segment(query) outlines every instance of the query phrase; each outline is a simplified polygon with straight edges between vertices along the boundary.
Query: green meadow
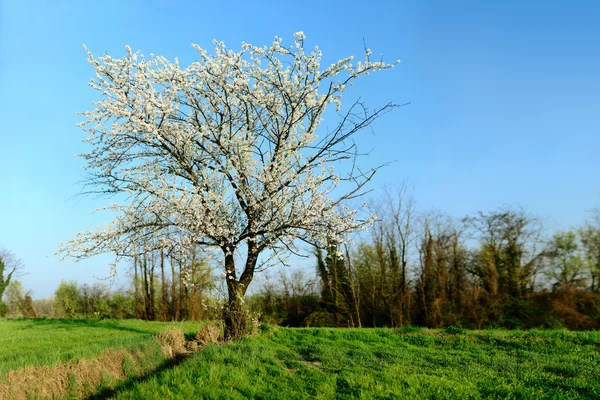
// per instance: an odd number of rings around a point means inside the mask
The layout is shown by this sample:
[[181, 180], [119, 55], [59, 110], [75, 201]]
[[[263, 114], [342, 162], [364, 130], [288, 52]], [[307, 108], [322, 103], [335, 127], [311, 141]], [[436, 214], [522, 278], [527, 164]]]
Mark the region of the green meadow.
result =
[[0, 319], [0, 383], [7, 372], [27, 366], [56, 366], [61, 363], [93, 358], [111, 349], [134, 348], [144, 345], [153, 344], [153, 336], [170, 327], [176, 327], [181, 329], [187, 334], [193, 334], [201, 324], [197, 322], [180, 322], [172, 323], [131, 320], [114, 321], [106, 320], [31, 319], [30, 319]]
[[565, 398], [600, 398], [600, 332], [576, 333], [561, 331], [486, 331], [449, 334], [441, 331], [376, 329], [349, 330], [335, 329], [280, 329], [230, 345], [207, 347], [175, 368], [164, 371], [144, 381], [123, 388], [116, 396], [120, 399], [153, 398], [189, 399], [194, 398], [332, 399], [336, 398], [387, 399], [398, 398], [421, 399], [443, 399], [516, 398], [520, 399]]
[[[465, 331], [461, 329], [431, 330], [415, 328], [393, 329], [335, 329], [315, 328], [299, 329], [262, 326], [262, 332], [235, 343], [209, 345], [176, 361], [167, 363], [153, 337], [164, 329], [178, 326], [190, 339], [199, 327], [199, 323], [169, 323], [130, 321], [4, 320], [0, 320], [0, 372], [4, 377], [9, 371], [31, 366], [51, 368], [85, 359], [93, 359], [114, 348], [136, 348], [155, 353], [154, 362], [135, 372], [124, 364], [122, 379], [103, 381], [82, 397], [82, 391], [72, 390], [55, 398], [182, 399], [198, 398], [219, 399], [227, 398], [296, 399], [395, 399], [473, 399], [504, 398], [525, 399], [600, 398], [600, 332], [573, 332], [562, 330], [509, 331], [501, 330]], [[86, 382], [73, 382], [80, 387]]]

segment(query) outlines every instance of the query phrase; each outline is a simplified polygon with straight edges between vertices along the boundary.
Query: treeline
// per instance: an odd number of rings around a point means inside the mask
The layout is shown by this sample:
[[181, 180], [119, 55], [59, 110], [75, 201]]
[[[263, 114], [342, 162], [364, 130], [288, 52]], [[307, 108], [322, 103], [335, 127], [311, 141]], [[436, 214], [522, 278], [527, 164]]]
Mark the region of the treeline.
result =
[[134, 258], [132, 268], [133, 301], [135, 306], [135, 317], [147, 320], [178, 321], [183, 320], [202, 320], [208, 316], [206, 304], [211, 300], [210, 295], [214, 285], [212, 270], [199, 254], [199, 249], [195, 249], [187, 256], [167, 254], [163, 251], [157, 250], [152, 251], [145, 255]]
[[600, 329], [600, 220], [577, 229], [556, 232], [550, 237], [546, 237], [539, 220], [518, 209], [507, 208], [457, 219], [438, 213], [418, 213], [404, 191], [393, 195], [388, 194], [385, 200], [376, 210], [379, 219], [368, 236], [359, 238], [353, 246], [315, 251], [316, 279], [301, 273], [279, 275], [278, 282], [265, 284], [249, 301], [253, 309], [261, 313], [264, 319], [290, 326], [337, 326], [362, 327], [415, 325], [436, 328], [451, 326], [480, 329], [486, 327]]
[[85, 284], [79, 285], [74, 281], [62, 281], [54, 293], [52, 297], [32, 300], [31, 292], [26, 292], [20, 280], [12, 280], [4, 293], [3, 304], [6, 312], [1, 316], [15, 317], [38, 318], [42, 317], [57, 318], [119, 319], [135, 318], [135, 307], [131, 291], [122, 289], [111, 292], [105, 285], [99, 283], [92, 285]]
[[[261, 321], [289, 326], [392, 327], [415, 325], [436, 328], [451, 326], [480, 329], [485, 327], [600, 329], [600, 212], [581, 228], [547, 234], [539, 219], [520, 209], [504, 208], [456, 219], [439, 212], [419, 212], [405, 190], [387, 196], [373, 211], [379, 216], [369, 233], [353, 239], [353, 244], [341, 247], [331, 244], [327, 249], [314, 249], [314, 268], [283, 270], [274, 278], [264, 273], [263, 279], [254, 283], [246, 302], [254, 316], [260, 315]], [[110, 292], [102, 284], [86, 285], [62, 281], [52, 298], [34, 300], [12, 276], [16, 258], [0, 255], [0, 296], [4, 290], [0, 313], [9, 316], [80, 318], [137, 318], [149, 320], [196, 320], [220, 318], [222, 299], [216, 292], [215, 275], [197, 248], [184, 256], [157, 250], [131, 260], [129, 287]], [[10, 269], [1, 263], [10, 260]]]
[[74, 281], [62, 281], [51, 298], [32, 300], [31, 292], [26, 292], [20, 281], [7, 279], [5, 287], [0, 316], [25, 317], [122, 319], [135, 318], [149, 320], [176, 321], [185, 320], [200, 320], [216, 317], [210, 313], [217, 307], [211, 307], [216, 301], [211, 295], [214, 284], [211, 268], [194, 252], [188, 257], [179, 257], [152, 250], [149, 254], [132, 259], [129, 275], [131, 279], [129, 287], [115, 290], [110, 286], [99, 282], [93, 285], [84, 284], [80, 285]]

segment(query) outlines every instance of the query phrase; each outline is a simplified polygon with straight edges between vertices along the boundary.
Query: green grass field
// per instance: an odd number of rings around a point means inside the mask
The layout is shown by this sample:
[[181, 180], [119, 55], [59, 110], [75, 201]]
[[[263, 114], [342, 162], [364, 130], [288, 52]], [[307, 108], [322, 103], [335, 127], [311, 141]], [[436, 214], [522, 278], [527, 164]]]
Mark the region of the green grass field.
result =
[[92, 358], [110, 349], [128, 348], [135, 347], [145, 343], [152, 343], [152, 337], [161, 331], [172, 326], [180, 328], [186, 333], [193, 334], [201, 324], [197, 322], [174, 323], [152, 322], [137, 320], [111, 321], [105, 321], [45, 319], [0, 319], [0, 382], [8, 371], [17, 369], [27, 366], [55, 366], [62, 362], [66, 362]]
[[[146, 399], [232, 398], [299, 399], [361, 398], [366, 399], [412, 398], [416, 399], [509, 398], [521, 399], [600, 398], [600, 332], [534, 331], [438, 331], [414, 329], [311, 329], [267, 328], [263, 333], [232, 344], [208, 346], [179, 363], [163, 364], [138, 376], [95, 388], [95, 398]], [[46, 321], [32, 320], [14, 321], [0, 320], [0, 365], [3, 372], [30, 364], [45, 365], [76, 359], [91, 358], [114, 346], [128, 347], [146, 341], [169, 324], [134, 321]], [[177, 324], [190, 335], [198, 327], [198, 323]], [[62, 396], [71, 399], [77, 395]]]
[[187, 360], [176, 368], [164, 371], [144, 381], [123, 388], [118, 394], [119, 399], [158, 398], [272, 398], [322, 399], [343, 398], [383, 399], [396, 398], [432, 399], [501, 398], [537, 399], [546, 398], [600, 398], [600, 333], [575, 333], [556, 331], [518, 332], [496, 331], [470, 332], [460, 335], [451, 335], [436, 331], [406, 332], [388, 329], [340, 330], [324, 329], [278, 329], [273, 334], [250, 338], [240, 343], [224, 346], [211, 346]]

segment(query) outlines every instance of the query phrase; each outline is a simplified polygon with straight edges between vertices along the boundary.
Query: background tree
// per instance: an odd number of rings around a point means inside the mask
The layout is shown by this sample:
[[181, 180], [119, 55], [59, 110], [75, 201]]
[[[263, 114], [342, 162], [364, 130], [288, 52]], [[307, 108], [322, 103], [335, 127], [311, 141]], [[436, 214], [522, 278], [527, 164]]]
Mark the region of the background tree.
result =
[[415, 312], [414, 317], [417, 324], [435, 328], [451, 325], [465, 325], [467, 316], [466, 295], [468, 289], [467, 271], [468, 267], [467, 250], [463, 240], [463, 235], [466, 229], [464, 224], [440, 213], [427, 213], [422, 216], [418, 246], [419, 260], [415, 290]]
[[54, 294], [54, 302], [53, 304], [56, 315], [63, 318], [72, 318], [82, 314], [82, 309], [78, 291], [77, 283], [74, 281], [63, 281], [59, 285]]
[[22, 304], [21, 309], [22, 313], [25, 318], [36, 318], [37, 316], [34, 306], [32, 296], [32, 292], [30, 291], [25, 294]]
[[12, 253], [4, 249], [0, 249], [0, 316], [4, 316], [8, 310], [7, 306], [2, 302], [3, 296], [5, 291], [9, 285], [15, 273], [22, 265], [21, 261], [16, 258]]
[[333, 243], [328, 246], [326, 255], [317, 247], [315, 254], [317, 261], [317, 272], [321, 282], [321, 302], [324, 308], [334, 314], [336, 326], [361, 326], [361, 318], [359, 304], [360, 303], [358, 286], [356, 280], [356, 272], [352, 267], [352, 261], [349, 254], [344, 248]]
[[584, 258], [589, 276], [590, 287], [591, 291], [596, 293], [600, 291], [600, 219], [598, 224], [588, 223], [578, 231], [584, 253]]
[[548, 266], [545, 274], [551, 279], [553, 286], [577, 286], [584, 287], [587, 283], [584, 275], [585, 263], [581, 253], [580, 246], [576, 232], [572, 231], [560, 231], [555, 233], [548, 247], [547, 252]]
[[148, 320], [201, 320], [204, 315], [204, 309], [201, 304], [206, 295], [213, 287], [212, 270], [200, 253], [199, 248], [197, 247], [190, 252], [177, 255], [166, 255], [162, 250], [155, 250], [138, 257], [134, 257], [132, 265], [133, 272], [132, 281], [134, 296], [134, 303], [137, 317]]
[[33, 300], [33, 306], [37, 317], [50, 317], [54, 316], [53, 313], [53, 303], [55, 301], [51, 298], [42, 298]]
[[479, 242], [480, 248], [472, 254], [472, 262], [469, 268], [471, 273], [477, 277], [485, 295], [481, 300], [485, 303], [490, 322], [499, 322], [501, 317], [509, 327], [515, 327], [526, 318], [527, 307], [524, 306], [534, 289], [535, 278], [543, 265], [544, 252], [540, 240], [541, 226], [538, 220], [528, 215], [524, 211], [517, 209], [506, 208], [486, 213], [482, 212], [466, 219], [473, 231], [473, 238]]
[[279, 314], [281, 317], [281, 324], [286, 325], [297, 326], [303, 324], [304, 322], [317, 307], [318, 299], [316, 295], [317, 291], [316, 281], [308, 276], [301, 270], [296, 270], [290, 273], [282, 269], [279, 274], [279, 293], [281, 300], [279, 304], [283, 312]]
[[[117, 258], [140, 256], [140, 248], [147, 254], [155, 250], [177, 253], [189, 252], [196, 244], [217, 251], [224, 265], [228, 294], [228, 305], [225, 317], [227, 338], [243, 335], [246, 329], [244, 295], [256, 272], [260, 254], [267, 250], [271, 259], [285, 261], [285, 255], [298, 250], [297, 239], [324, 247], [331, 241], [342, 242], [346, 233], [363, 228], [370, 221], [357, 218], [356, 211], [342, 205], [344, 201], [358, 196], [376, 170], [360, 170], [355, 162], [358, 154], [350, 138], [396, 105], [390, 104], [371, 111], [359, 102], [352, 104], [331, 129], [317, 132], [330, 104], [340, 111], [342, 95], [357, 77], [394, 66], [370, 59], [371, 50], [365, 49], [365, 60], [352, 64], [352, 57], [345, 58], [324, 69], [320, 69], [321, 53], [316, 47], [310, 54], [304, 50], [304, 33], [297, 32], [294, 46], [284, 47], [279, 37], [268, 47], [259, 47], [244, 43], [240, 52], [228, 51], [222, 42], [217, 42], [214, 55], [195, 45], [200, 59], [184, 69], [162, 57], [145, 58], [128, 47], [125, 58], [117, 59], [107, 55], [96, 58], [88, 51], [89, 60], [97, 75], [90, 85], [104, 95], [95, 110], [83, 113], [87, 119], [83, 124], [90, 135], [86, 141], [94, 148], [84, 156], [90, 176], [91, 191], [109, 194], [126, 194], [130, 201], [109, 206], [118, 216], [109, 227], [81, 233], [58, 249], [60, 254], [78, 259], [106, 252], [116, 254]], [[346, 175], [335, 174], [333, 165], [349, 158], [351, 167]]]
[[381, 290], [381, 299], [389, 312], [389, 326], [402, 326], [409, 320], [408, 307], [411, 301], [409, 283], [409, 261], [412, 247], [416, 239], [414, 220], [415, 204], [413, 199], [408, 193], [407, 187], [403, 185], [394, 192], [386, 188], [383, 201], [374, 208], [378, 218], [372, 231], [372, 238], [376, 253], [380, 270]]
[[15, 315], [22, 314], [23, 306], [26, 294], [22, 284], [20, 281], [13, 279], [8, 286], [5, 291], [4, 296], [4, 302], [8, 309], [8, 314]]
[[122, 319], [135, 318], [135, 306], [134, 299], [132, 296], [132, 294], [122, 290], [120, 290], [114, 293], [113, 293], [109, 300], [109, 306], [111, 311], [110, 318], [118, 319]]

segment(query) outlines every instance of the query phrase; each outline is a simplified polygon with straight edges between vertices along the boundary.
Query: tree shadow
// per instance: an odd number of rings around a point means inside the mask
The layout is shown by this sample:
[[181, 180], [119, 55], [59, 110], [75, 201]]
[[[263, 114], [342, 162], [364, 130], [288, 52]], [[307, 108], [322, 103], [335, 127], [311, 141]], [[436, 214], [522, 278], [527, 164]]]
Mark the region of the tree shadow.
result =
[[94, 394], [87, 397], [83, 400], [101, 400], [110, 399], [120, 392], [132, 389], [134, 385], [148, 380], [162, 372], [177, 367], [191, 355], [180, 355], [174, 359], [170, 359], [166, 360], [153, 369], [139, 376], [129, 378], [114, 387], [107, 387]]
[[22, 326], [20, 329], [24, 330], [39, 327], [49, 327], [67, 330], [68, 331], [83, 328], [81, 327], [95, 328], [99, 328], [130, 332], [144, 334], [154, 334], [157, 332], [150, 330], [144, 330], [126, 326], [124, 326], [113, 320], [87, 320], [55, 319], [38, 318], [34, 319], [24, 319], [14, 320], [22, 322], [26, 320], [27, 324]]

